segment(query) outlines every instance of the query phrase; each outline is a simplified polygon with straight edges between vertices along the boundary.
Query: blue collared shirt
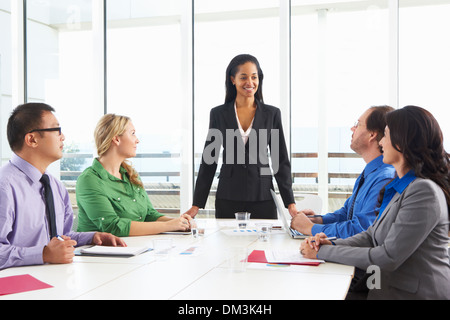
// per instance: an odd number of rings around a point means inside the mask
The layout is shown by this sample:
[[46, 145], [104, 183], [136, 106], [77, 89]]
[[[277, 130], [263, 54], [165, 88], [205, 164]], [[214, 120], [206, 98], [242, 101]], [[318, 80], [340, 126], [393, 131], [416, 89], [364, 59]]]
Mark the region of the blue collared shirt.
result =
[[[40, 179], [43, 175], [38, 169], [14, 153], [9, 163], [0, 168], [0, 269], [17, 266], [43, 264], [43, 249], [50, 241], [43, 189]], [[72, 231], [73, 217], [73, 212], [68, 192], [60, 181], [47, 173], [49, 177], [54, 199], [56, 218], [57, 231], [59, 235], [65, 235], [76, 241], [78, 246], [91, 244], [94, 233], [78, 233]]]
[[402, 194], [403, 192], [410, 183], [416, 179], [416, 176], [413, 170], [411, 170], [405, 175], [401, 178], [397, 177], [390, 183], [386, 186], [385, 191], [380, 209], [379, 214], [380, 217], [383, 213], [385, 209], [396, 193]]
[[[323, 216], [323, 224], [315, 224], [312, 228], [312, 234], [323, 232], [329, 237], [347, 238], [366, 230], [372, 224], [376, 217], [376, 212], [378, 212], [378, 197], [381, 189], [395, 177], [395, 170], [391, 165], [383, 164], [383, 156], [381, 155], [367, 164], [364, 170], [364, 176], [365, 180], [361, 188], [356, 197], [354, 207], [352, 220], [348, 220], [348, 211], [353, 201], [354, 194], [347, 199], [343, 207], [335, 212], [329, 213]], [[355, 181], [354, 192], [355, 192], [361, 178], [361, 176]]]

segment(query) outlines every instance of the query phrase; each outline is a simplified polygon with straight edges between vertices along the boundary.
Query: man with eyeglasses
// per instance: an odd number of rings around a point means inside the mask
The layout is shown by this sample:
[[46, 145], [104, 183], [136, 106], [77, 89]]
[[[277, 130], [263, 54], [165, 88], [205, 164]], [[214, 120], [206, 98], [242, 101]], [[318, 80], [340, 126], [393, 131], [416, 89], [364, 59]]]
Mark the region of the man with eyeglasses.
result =
[[13, 154], [10, 161], [0, 169], [0, 270], [9, 267], [50, 263], [72, 263], [74, 255], [74, 247], [90, 244], [117, 246], [126, 246], [123, 240], [108, 233], [93, 232], [89, 233], [79, 233], [72, 231], [73, 217], [73, 212], [68, 193], [62, 183], [47, 172], [48, 165], [62, 158], [65, 138], [51, 106], [41, 103], [28, 103], [17, 107], [12, 113], [7, 123], [7, 136]]
[[390, 181], [394, 178], [395, 172], [394, 168], [390, 165], [384, 164], [382, 152], [378, 142], [383, 138], [386, 125], [385, 115], [394, 109], [388, 106], [374, 106], [365, 111], [351, 129], [353, 133], [350, 148], [361, 156], [366, 163], [365, 169], [357, 179], [354, 186], [352, 195], [346, 201], [343, 207], [331, 213], [317, 217], [317, 214], [311, 210], [303, 210], [293, 217], [291, 224], [292, 228], [306, 235], [314, 235], [318, 233], [324, 233], [329, 237], [348, 238], [365, 230], [372, 224], [376, 217], [378, 204], [378, 197], [382, 188]]

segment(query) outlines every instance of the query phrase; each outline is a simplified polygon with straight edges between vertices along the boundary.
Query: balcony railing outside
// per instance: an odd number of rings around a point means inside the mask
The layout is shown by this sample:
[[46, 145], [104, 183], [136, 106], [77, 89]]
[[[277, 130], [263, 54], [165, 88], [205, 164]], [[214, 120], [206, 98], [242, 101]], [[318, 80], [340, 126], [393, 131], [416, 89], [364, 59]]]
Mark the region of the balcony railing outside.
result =
[[[165, 177], [166, 183], [144, 183], [148, 195], [152, 198], [152, 202], [157, 210], [165, 214], [179, 214], [180, 210], [175, 203], [179, 203], [180, 188], [178, 183], [170, 183], [170, 177], [180, 177], [180, 172], [174, 171], [158, 172], [160, 171], [146, 171], [139, 173], [141, 177]], [[317, 194], [317, 189], [314, 189], [314, 184], [306, 188], [302, 188], [302, 184], [295, 183], [295, 178], [315, 178], [317, 185], [318, 172], [292, 172], [294, 183], [294, 195], [308, 193]], [[83, 171], [60, 171], [61, 179], [65, 182], [71, 196], [74, 207], [76, 207], [76, 201], [74, 195], [76, 179]], [[334, 206], [340, 206], [351, 193], [352, 186], [341, 188], [337, 188], [329, 185], [329, 195], [330, 201], [338, 201]], [[136, 159], [177, 159], [182, 156], [178, 153], [142, 153], [136, 155]], [[332, 178], [339, 178], [356, 179], [360, 173], [350, 173], [328, 172], [329, 184]], [[340, 159], [351, 158], [362, 158], [354, 153], [329, 153], [327, 157]], [[64, 153], [64, 159], [78, 158], [93, 159], [93, 155], [86, 153]], [[291, 158], [295, 159], [318, 158], [318, 153], [293, 153]], [[212, 203], [215, 196], [215, 184], [213, 184], [210, 194], [209, 202]], [[172, 203], [171, 207], [167, 207], [167, 203], [161, 206], [157, 204], [165, 201]], [[196, 152], [195, 156], [198, 161], [201, 157], [201, 154]], [[203, 213], [210, 213], [214, 211], [210, 209], [205, 209]], [[69, 177], [73, 181], [67, 181]]]

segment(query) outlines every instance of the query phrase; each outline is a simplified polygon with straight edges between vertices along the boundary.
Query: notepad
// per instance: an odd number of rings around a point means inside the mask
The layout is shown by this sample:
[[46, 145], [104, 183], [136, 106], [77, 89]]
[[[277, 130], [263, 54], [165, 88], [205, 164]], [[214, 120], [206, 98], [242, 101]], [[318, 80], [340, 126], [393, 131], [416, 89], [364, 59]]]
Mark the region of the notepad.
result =
[[24, 292], [50, 288], [54, 287], [47, 284], [35, 278], [28, 274], [20, 275], [0, 278], [0, 296], [19, 293]]
[[279, 264], [304, 265], [317, 266], [326, 261], [323, 260], [309, 259], [304, 258], [298, 251], [294, 250], [283, 250], [279, 251], [265, 250], [255, 250], [248, 256], [248, 262], [264, 263]]
[[94, 246], [87, 248], [82, 248], [79, 252], [83, 255], [96, 255], [113, 256], [117, 256], [128, 257], [137, 255], [143, 253], [149, 249], [146, 247], [121, 247], [101, 246]]
[[292, 264], [313, 263], [324, 263], [324, 260], [312, 259], [308, 259], [303, 257], [298, 250], [269, 250], [265, 252], [266, 256], [269, 263], [283, 263]]
[[168, 232], [163, 232], [160, 234], [180, 235], [190, 235], [193, 233], [190, 231], [166, 231]]

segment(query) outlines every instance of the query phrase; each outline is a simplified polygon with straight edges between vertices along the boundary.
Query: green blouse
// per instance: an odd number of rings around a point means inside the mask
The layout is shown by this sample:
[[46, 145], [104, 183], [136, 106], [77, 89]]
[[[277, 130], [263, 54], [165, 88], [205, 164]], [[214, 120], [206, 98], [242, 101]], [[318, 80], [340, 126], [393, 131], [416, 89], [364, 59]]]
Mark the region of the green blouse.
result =
[[142, 188], [131, 183], [125, 169], [121, 166], [120, 170], [123, 180], [117, 178], [106, 171], [98, 160], [94, 159], [92, 166], [86, 169], [80, 176], [77, 181], [76, 188], [76, 197], [79, 210], [78, 219], [78, 227], [77, 231], [81, 232], [96, 231], [111, 233], [119, 237], [128, 236], [130, 231], [131, 221], [138, 221], [142, 222], [155, 221], [163, 215], [157, 212], [153, 207], [145, 190]]

